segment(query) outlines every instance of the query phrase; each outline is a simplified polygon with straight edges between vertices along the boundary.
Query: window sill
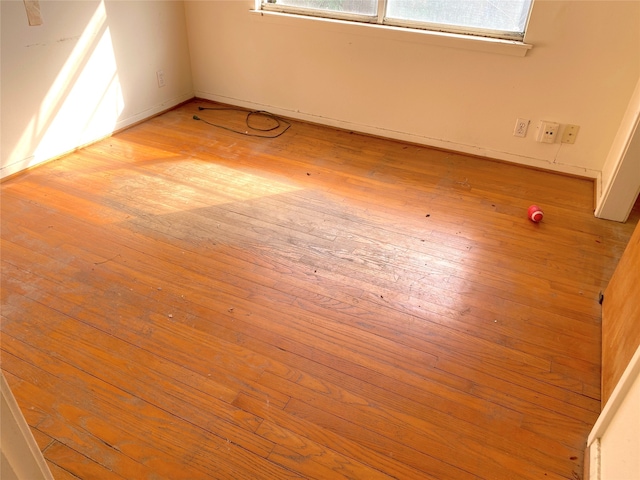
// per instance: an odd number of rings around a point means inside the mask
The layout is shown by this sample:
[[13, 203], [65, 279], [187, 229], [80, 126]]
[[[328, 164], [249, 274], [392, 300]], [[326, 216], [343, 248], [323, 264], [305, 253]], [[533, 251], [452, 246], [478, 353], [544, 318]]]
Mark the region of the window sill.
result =
[[534, 45], [516, 41], [423, 30], [376, 24], [355, 22], [351, 21], [278, 12], [253, 9], [249, 11], [255, 16], [267, 22], [283, 25], [299, 25], [300, 21], [318, 25], [323, 24], [339, 29], [361, 29], [358, 33], [376, 35], [388, 35], [395, 40], [452, 48], [523, 57]]

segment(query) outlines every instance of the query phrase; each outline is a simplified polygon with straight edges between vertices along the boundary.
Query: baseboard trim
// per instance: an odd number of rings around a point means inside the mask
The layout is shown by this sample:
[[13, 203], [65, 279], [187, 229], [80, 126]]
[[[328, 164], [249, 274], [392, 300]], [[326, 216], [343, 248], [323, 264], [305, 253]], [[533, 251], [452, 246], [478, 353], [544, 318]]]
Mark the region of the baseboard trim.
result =
[[196, 97], [191, 93], [177, 97], [170, 101], [165, 102], [155, 107], [146, 110], [126, 119], [121, 120], [117, 122], [113, 131], [108, 134], [83, 144], [77, 146], [60, 154], [26, 167], [21, 167], [18, 162], [0, 169], [0, 184], [8, 181], [44, 164], [54, 161], [101, 141], [123, 131], [175, 109], [193, 100]]
[[639, 345], [633, 356], [629, 362], [622, 375], [601, 412], [588, 438], [587, 445], [591, 444], [597, 439], [602, 437], [625, 397], [631, 388], [635, 380], [640, 374], [640, 347]]
[[2, 441], [0, 445], [0, 457], [3, 464], [2, 471], [6, 471], [9, 477], [33, 480], [55, 480], [40, 450], [13, 394], [2, 372], [0, 372], [0, 400]]
[[592, 444], [587, 446], [584, 455], [584, 465], [583, 480], [600, 480], [601, 476], [601, 468], [600, 464], [601, 460], [600, 439], [596, 439]]
[[255, 110], [265, 110], [281, 116], [316, 124], [383, 138], [396, 140], [437, 149], [459, 153], [495, 161], [499, 161], [581, 178], [593, 180], [597, 179], [600, 171], [583, 168], [570, 165], [554, 163], [534, 158], [468, 145], [397, 131], [382, 128], [370, 125], [358, 124], [331, 118], [295, 111], [221, 95], [200, 91], [195, 91], [195, 98]]

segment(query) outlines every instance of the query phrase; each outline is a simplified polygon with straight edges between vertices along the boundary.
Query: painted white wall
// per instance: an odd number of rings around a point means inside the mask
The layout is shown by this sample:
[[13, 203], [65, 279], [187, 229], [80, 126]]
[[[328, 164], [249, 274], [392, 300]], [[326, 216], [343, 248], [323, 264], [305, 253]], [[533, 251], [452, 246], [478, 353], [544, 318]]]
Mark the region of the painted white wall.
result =
[[[559, 171], [595, 177], [600, 173], [640, 73], [640, 1], [535, 1], [525, 41], [534, 45], [524, 58], [449, 47], [424, 41], [421, 35], [403, 35], [367, 26], [356, 26], [309, 19], [290, 19], [249, 13], [254, 0], [185, 1], [195, 95], [204, 98], [261, 109], [326, 124]], [[538, 144], [534, 139], [538, 120], [581, 125], [576, 144]], [[511, 136], [517, 116], [532, 120], [526, 139]]]
[[640, 473], [640, 419], [640, 377], [637, 376], [600, 441], [601, 469], [601, 476], [602, 480], [626, 479], [640, 479]]
[[[40, 1], [43, 25], [29, 27], [23, 1], [4, 0], [0, 3], [1, 15], [1, 136], [0, 176], [4, 177], [92, 142], [128, 125], [171, 107], [193, 96], [184, 7], [182, 1], [105, 1], [101, 0], [71, 1]], [[161, 69], [165, 72], [166, 85], [159, 89], [155, 72]]]
[[590, 456], [588, 478], [592, 480], [634, 480], [640, 478], [640, 419], [640, 348], [639, 346], [603, 409], [590, 434], [587, 443]]
[[603, 167], [602, 176], [602, 186], [599, 192], [595, 213], [598, 217], [622, 222], [626, 221], [640, 191], [640, 80], [639, 78], [635, 89]]

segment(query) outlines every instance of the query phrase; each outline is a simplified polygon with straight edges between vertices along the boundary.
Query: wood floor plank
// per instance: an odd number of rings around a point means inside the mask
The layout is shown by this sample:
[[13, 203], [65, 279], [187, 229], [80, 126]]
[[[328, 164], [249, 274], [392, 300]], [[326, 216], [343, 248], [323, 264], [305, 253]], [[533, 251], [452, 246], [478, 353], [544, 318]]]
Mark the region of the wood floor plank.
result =
[[31, 430], [35, 440], [38, 447], [41, 451], [45, 451], [52, 443], [54, 439], [39, 429], [34, 427]]
[[[210, 102], [197, 100], [1, 184], [1, 366], [56, 478], [178, 478], [404, 478], [411, 479], [580, 478], [585, 439], [600, 410], [600, 291], [604, 289], [640, 216], [640, 203], [625, 225], [593, 217], [593, 182], [469, 156], [294, 121], [285, 135], [275, 139], [248, 138], [194, 121], [192, 115]], [[531, 202], [545, 209], [544, 221], [535, 225], [525, 217]], [[236, 123], [236, 112], [220, 118]]]
[[299, 471], [308, 476], [330, 479], [339, 478], [354, 478], [385, 479], [392, 478], [377, 470], [362, 464], [349, 457], [337, 453], [329, 449], [310, 441], [304, 437], [298, 436], [287, 430], [269, 422], [263, 422], [257, 432], [277, 445], [270, 454], [268, 459], [293, 470]]
[[[66, 382], [52, 375], [41, 375], [37, 377], [39, 386], [33, 384], [33, 367], [13, 360], [12, 356], [4, 356], [11, 363], [8, 367], [12, 386], [19, 394], [24, 394], [41, 404], [47, 402], [67, 420], [71, 420], [73, 414], [65, 412], [70, 408], [86, 410], [89, 418], [97, 417], [101, 411], [108, 415], [113, 426], [121, 430], [132, 432], [136, 437], [131, 446], [139, 461], [147, 458], [138, 448], [149, 440], [149, 432], [153, 432], [152, 441], [158, 455], [168, 454], [180, 458], [179, 469], [193, 468], [196, 472], [180, 474], [179, 478], [205, 477], [214, 473], [219, 478], [302, 478], [297, 475], [262, 459], [228, 439], [222, 439], [204, 427], [191, 428], [176, 415], [151, 406], [116, 388], [104, 384], [98, 387], [105, 391], [112, 390], [115, 394], [112, 401], [94, 387], [91, 396], [82, 391], [82, 384], [72, 387]], [[135, 406], [135, 414], [126, 413], [126, 409], [120, 409], [116, 419], [109, 411], [127, 403]], [[156, 467], [160, 476], [172, 477], [171, 470], [160, 465]], [[45, 393], [47, 390], [57, 392], [55, 400]], [[73, 442], [63, 436], [64, 446]], [[85, 445], [83, 452], [89, 454], [89, 445]], [[107, 443], [108, 450], [112, 455], [114, 449]], [[153, 473], [142, 477], [153, 478]]]
[[57, 442], [47, 450], [47, 456], [50, 462], [54, 463], [73, 475], [83, 477], [109, 479], [125, 479], [128, 478], [115, 472], [107, 465], [103, 465], [88, 458], [79, 452], [72, 449], [61, 443]]
[[[31, 329], [29, 339], [21, 338], [40, 350], [52, 349], [64, 356], [66, 361], [81, 371], [90, 371], [94, 375], [107, 381], [111, 373], [126, 379], [128, 393], [148, 403], [178, 416], [184, 421], [202, 426], [226, 439], [230, 439], [250, 451], [265, 457], [271, 449], [272, 445], [261, 441], [253, 433], [259, 424], [259, 419], [231, 407], [228, 403], [183, 384], [176, 377], [167, 382], [163, 367], [157, 365], [156, 359], [125, 343], [95, 330], [61, 316], [55, 320], [52, 312], [44, 313], [50, 320], [47, 325], [55, 324], [55, 329]], [[10, 325], [5, 325], [3, 331], [11, 334], [13, 330]], [[57, 332], [61, 331], [74, 333], [62, 336]], [[80, 356], [76, 346], [83, 346]]]
[[357, 460], [362, 463], [373, 466], [382, 472], [397, 478], [421, 480], [436, 478], [431, 473], [415, 469], [403, 462], [389, 456], [387, 452], [379, 453], [365, 446], [358, 441], [352, 441], [342, 436], [324, 428], [315, 423], [290, 415], [283, 410], [271, 408], [271, 404], [240, 393], [234, 402], [235, 405], [262, 417], [276, 425], [322, 446]]
[[75, 476], [70, 472], [58, 466], [57, 464], [47, 460], [47, 463], [52, 474], [55, 480], [78, 480], [80, 477]]
[[[36, 394], [36, 399], [32, 396], [25, 406], [32, 408], [43, 402], [54, 402], [59, 411], [55, 411], [36, 427], [47, 432], [55, 438], [54, 442], [63, 444], [72, 449], [82, 453], [90, 461], [108, 466], [111, 471], [115, 470], [126, 478], [131, 478], [134, 471], [139, 479], [160, 475], [164, 478], [188, 479], [209, 477], [206, 472], [193, 469], [193, 465], [186, 465], [183, 459], [177, 457], [171, 449], [163, 448], [161, 443], [149, 438], [142, 439], [133, 435], [124, 428], [114, 425], [95, 415], [86, 405], [84, 396], [80, 394], [71, 402], [65, 403], [65, 399], [53, 400], [42, 390], [35, 389], [23, 381], [14, 380], [17, 390], [25, 389]], [[28, 374], [25, 368], [17, 368], [13, 362], [10, 367], [16, 374], [26, 377]], [[50, 459], [45, 448], [45, 458], [65, 470], [65, 463], [57, 462], [53, 455]], [[132, 460], [136, 458], [141, 465]]]
[[[392, 440], [405, 439], [401, 442], [413, 445], [422, 445], [421, 451], [429, 451], [431, 455], [444, 461], [455, 456], [461, 445], [465, 444], [470, 456], [469, 460], [480, 464], [484, 455], [483, 450], [490, 448], [504, 452], [511, 463], [523, 462], [514, 471], [535, 470], [534, 464], [524, 467], [529, 462], [522, 458], [522, 445], [532, 438], [526, 439], [518, 433], [516, 428], [507, 434], [508, 428], [498, 427], [501, 421], [495, 417], [493, 426], [502, 430], [502, 435], [493, 435], [484, 428], [473, 422], [456, 421], [451, 417], [435, 411], [422, 413], [409, 410], [400, 405], [396, 408], [352, 394], [325, 381], [320, 382], [308, 376], [299, 376], [294, 382], [272, 375], [267, 372], [263, 376], [262, 381], [266, 382], [273, 388], [282, 388], [287, 391], [294, 392], [293, 397], [360, 426], [376, 432]], [[430, 447], [430, 441], [435, 438], [438, 444], [437, 448]], [[562, 449], [574, 456], [579, 450]], [[544, 471], [540, 470], [535, 475], [544, 475]], [[429, 429], [420, 427], [425, 424], [429, 424]]]

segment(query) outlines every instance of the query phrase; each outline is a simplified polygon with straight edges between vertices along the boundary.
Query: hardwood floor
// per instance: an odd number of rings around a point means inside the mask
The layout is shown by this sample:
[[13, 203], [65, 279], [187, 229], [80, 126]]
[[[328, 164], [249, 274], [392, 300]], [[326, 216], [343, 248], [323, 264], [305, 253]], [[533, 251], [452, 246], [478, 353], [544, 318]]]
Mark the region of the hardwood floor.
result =
[[[214, 123], [245, 129], [236, 112], [198, 111], [196, 101], [70, 155], [2, 183], [2, 368], [56, 479], [283, 479], [287, 478], [510, 479], [580, 479], [586, 438], [600, 411], [600, 292], [605, 287], [640, 216], [638, 205], [626, 225], [593, 218], [593, 182], [297, 122], [278, 139], [246, 137], [193, 120], [193, 114]], [[525, 212], [532, 202], [541, 205], [546, 215], [541, 224], [530, 223]], [[256, 117], [251, 125], [269, 122]]]

